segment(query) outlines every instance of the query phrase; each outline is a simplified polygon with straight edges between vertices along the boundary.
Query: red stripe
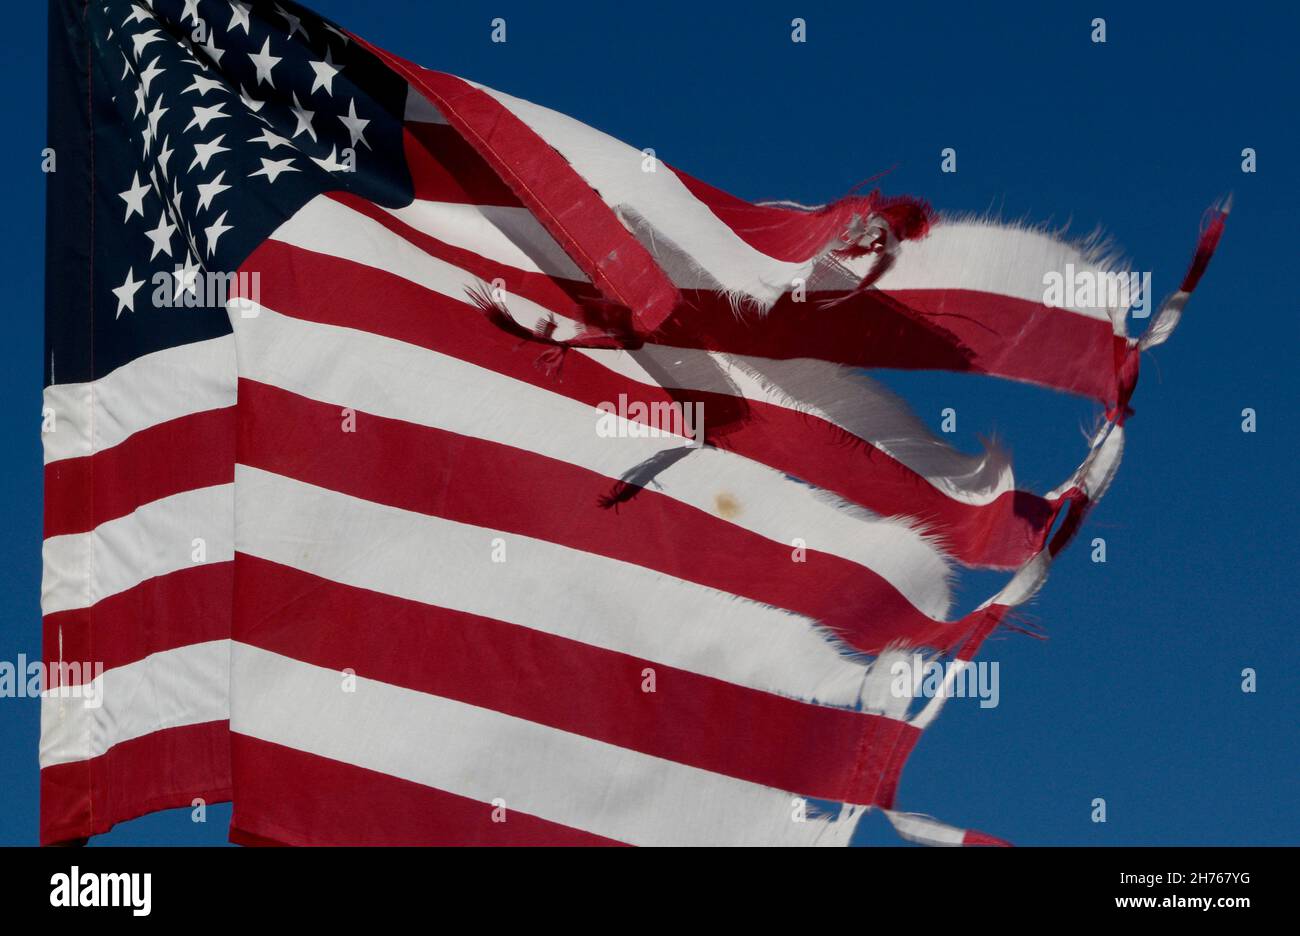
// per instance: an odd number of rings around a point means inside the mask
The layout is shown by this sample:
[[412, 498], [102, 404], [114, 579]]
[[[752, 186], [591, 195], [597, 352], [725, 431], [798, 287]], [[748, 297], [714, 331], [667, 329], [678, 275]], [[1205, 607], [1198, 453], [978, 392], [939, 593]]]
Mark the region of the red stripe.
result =
[[1221, 208], [1212, 208], [1207, 213], [1207, 220], [1198, 241], [1194, 255], [1180, 287], [1181, 291], [1189, 293], [1194, 291], [1207, 268], [1224, 230], [1228, 214], [1226, 210]]
[[955, 654], [956, 659], [967, 661], [973, 660], [985, 640], [1004, 620], [1012, 610], [1013, 606], [998, 603], [994, 603], [983, 608], [973, 611], [964, 619], [969, 626], [966, 638]]
[[412, 782], [235, 733], [230, 736], [236, 791], [231, 837], [234, 841], [307, 846], [526, 845], [595, 846], [621, 843], [510, 809], [507, 803], [506, 822], [492, 822], [494, 806]]
[[439, 111], [492, 168], [609, 300], [632, 310], [642, 331], [652, 332], [677, 306], [681, 298], [675, 286], [604, 201], [555, 149], [493, 98], [457, 77], [424, 69], [359, 39], [357, 40], [433, 101]]
[[791, 294], [783, 295], [765, 315], [733, 311], [725, 298], [709, 292], [687, 291], [684, 296], [691, 307], [674, 314], [655, 335], [660, 344], [779, 359], [812, 358], [856, 367], [973, 372], [1019, 380], [1092, 397], [1108, 404], [1116, 398], [1115, 353], [1127, 340], [1114, 335], [1109, 323], [1003, 295], [963, 290], [910, 290], [887, 293], [872, 288], [829, 307], [819, 300], [839, 294], [815, 293], [808, 301], [795, 302]]
[[93, 607], [72, 609], [44, 616], [44, 659], [48, 665], [58, 661], [99, 663], [109, 669], [135, 662], [151, 654], [192, 644], [229, 638], [232, 618], [233, 562], [229, 561], [198, 565], [146, 580], [127, 590], [100, 600]]
[[777, 260], [793, 263], [804, 262], [843, 232], [846, 220], [836, 213], [823, 210], [803, 210], [771, 205], [757, 205], [747, 202], [675, 168], [673, 172], [691, 194], [708, 208], [718, 220], [753, 249]]
[[[1053, 514], [1054, 504], [1027, 492], [1009, 492], [981, 507], [950, 498], [909, 468], [845, 430], [820, 418], [776, 405], [716, 393], [668, 390], [630, 380], [579, 354], [568, 354], [559, 381], [535, 367], [536, 354], [491, 324], [475, 308], [379, 270], [269, 241], [258, 249], [245, 266], [267, 271], [293, 269], [294, 277], [263, 275], [262, 302], [278, 311], [311, 321], [363, 329], [444, 353], [592, 406], [617, 399], [620, 392], [643, 402], [701, 401], [709, 423], [709, 442], [832, 491], [883, 516], [918, 517], [944, 538], [953, 556], [972, 565], [1014, 568], [1032, 555]], [[524, 294], [520, 283], [506, 277], [508, 289]], [[389, 216], [386, 222], [401, 228], [407, 227]], [[427, 237], [418, 246], [434, 250]], [[447, 261], [457, 263], [465, 258], [449, 255]], [[388, 213], [374, 209], [379, 220]]]
[[[236, 637], [245, 643], [329, 669], [351, 668], [360, 676], [486, 708], [621, 747], [804, 796], [861, 804], [890, 805], [899, 772], [920, 731], [907, 724], [883, 717], [797, 701], [512, 624], [351, 587], [241, 553], [235, 560], [240, 583], [236, 612]], [[643, 692], [646, 668], [653, 669], [656, 692]], [[382, 622], [382, 639], [375, 639], [375, 622]]]
[[948, 330], [971, 357], [969, 370], [1037, 384], [1086, 396], [1110, 405], [1117, 395], [1116, 352], [1127, 346], [1127, 338], [1115, 335], [1111, 322], [1009, 296], [961, 289], [896, 290], [883, 295], [907, 309], [907, 313]]
[[691, 194], [709, 209], [721, 224], [756, 251], [783, 262], [802, 263], [817, 256], [827, 249], [838, 250], [851, 246], [848, 230], [855, 218], [862, 219], [874, 215], [889, 223], [896, 237], [907, 240], [924, 236], [931, 223], [931, 211], [928, 205], [907, 197], [883, 198], [877, 191], [866, 195], [849, 195], [829, 204], [809, 209], [749, 203], [672, 167], [673, 172]]
[[1007, 841], [988, 834], [974, 830], [966, 830], [964, 834], [962, 846], [980, 846], [1011, 847], [1011, 843]]
[[533, 537], [642, 566], [682, 579], [806, 615], [831, 627], [852, 647], [871, 653], [896, 640], [941, 648], [959, 635], [954, 626], [922, 615], [887, 581], [863, 565], [809, 547], [802, 562], [792, 561], [792, 549], [647, 488], [617, 511], [598, 508], [597, 500], [611, 489], [611, 479], [579, 467], [516, 448], [357, 411], [357, 432], [341, 434], [339, 406], [315, 401], [266, 385], [242, 379], [238, 462], [374, 502], [462, 523]]
[[116, 824], [158, 810], [191, 806], [196, 797], [209, 805], [231, 800], [228, 724], [225, 720], [165, 729], [115, 745], [105, 753], [89, 760], [50, 766], [41, 770], [40, 841], [45, 845], [83, 838], [108, 831]]
[[[55, 461], [45, 466], [45, 537], [84, 532], [110, 520], [125, 516], [144, 504], [185, 491], [233, 482], [233, 461], [234, 407], [228, 407], [183, 416], [139, 430], [117, 445], [94, 454]], [[94, 478], [93, 496], [84, 496], [79, 492], [89, 491]]]
[[896, 733], [886, 756], [878, 759], [875, 766], [879, 779], [875, 794], [875, 803], [883, 808], [890, 808], [894, 806], [897, 789], [903, 767], [921, 735], [921, 730], [908, 725], [905, 730]]

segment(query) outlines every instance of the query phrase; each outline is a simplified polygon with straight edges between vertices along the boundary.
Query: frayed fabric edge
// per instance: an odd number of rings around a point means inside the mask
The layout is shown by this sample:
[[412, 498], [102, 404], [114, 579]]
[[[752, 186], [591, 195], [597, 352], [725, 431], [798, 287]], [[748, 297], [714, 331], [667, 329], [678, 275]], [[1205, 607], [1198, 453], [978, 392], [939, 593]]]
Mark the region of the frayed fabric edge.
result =
[[[1032, 599], [1044, 583], [1054, 559], [1076, 535], [1086, 514], [1105, 494], [1117, 473], [1124, 449], [1124, 421], [1132, 411], [1127, 405], [1136, 384], [1140, 351], [1163, 344], [1176, 328], [1187, 301], [1205, 272], [1221, 238], [1232, 204], [1231, 194], [1207, 210], [1192, 260], [1178, 291], [1164, 302], [1147, 332], [1139, 339], [1130, 339], [1125, 366], [1119, 369], [1118, 405], [1109, 411], [1091, 440], [1088, 454], [1069, 480], [1052, 494], [1063, 496], [1061, 508], [1067, 511], [1064, 524], [998, 593], [971, 615], [988, 614], [988, 624], [975, 630], [957, 654], [957, 666], [950, 669], [944, 685], [975, 657], [984, 638], [1008, 613]], [[950, 826], [923, 814], [882, 809], [899, 835], [906, 840], [931, 846], [996, 845], [1006, 846], [1011, 843], [985, 833]], [[910, 723], [923, 732], [941, 710], [947, 693], [940, 691]]]

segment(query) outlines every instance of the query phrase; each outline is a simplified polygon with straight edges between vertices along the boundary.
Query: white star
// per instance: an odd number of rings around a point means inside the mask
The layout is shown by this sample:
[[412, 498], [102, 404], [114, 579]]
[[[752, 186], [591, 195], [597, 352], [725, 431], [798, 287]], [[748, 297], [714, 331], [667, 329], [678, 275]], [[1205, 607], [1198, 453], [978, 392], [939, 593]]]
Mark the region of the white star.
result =
[[288, 145], [295, 149], [289, 139], [278, 135], [267, 129], [264, 129], [259, 137], [252, 138], [248, 142], [265, 142], [272, 151], [280, 145]]
[[156, 135], [158, 127], [158, 123], [162, 115], [167, 112], [168, 108], [162, 108], [163, 95], [161, 93], [153, 108], [148, 115], [149, 130], [151, 135]]
[[254, 114], [258, 114], [264, 105], [265, 101], [253, 98], [240, 84], [239, 89], [241, 101], [246, 108]]
[[133, 312], [133, 302], [135, 294], [143, 284], [143, 280], [135, 281], [133, 277], [133, 267], [128, 269], [128, 275], [122, 285], [111, 290], [118, 301], [115, 318], [119, 318], [123, 309]]
[[292, 156], [281, 160], [272, 160], [265, 157], [259, 157], [263, 167], [249, 174], [249, 177], [265, 175], [270, 183], [274, 182], [281, 172], [294, 172], [301, 171], [291, 165]]
[[264, 80], [274, 89], [271, 71], [274, 66], [281, 61], [281, 57], [276, 57], [269, 54], [269, 36], [258, 54], [246, 53], [253, 62], [256, 68], [256, 83], [258, 87]]
[[212, 181], [197, 186], [199, 197], [198, 208], [204, 210], [210, 207], [212, 199], [223, 191], [228, 190], [230, 186], [222, 184], [224, 169]]
[[135, 57], [138, 63], [143, 48], [154, 41], [161, 41], [162, 37], [159, 34], [159, 30], [156, 29], [133, 35], [134, 53]]
[[313, 157], [309, 157], [319, 166], [329, 172], [349, 171], [348, 165], [344, 163], [339, 163], [336, 159], [336, 147], [332, 146], [329, 156], [324, 159]]
[[230, 4], [232, 11], [232, 17], [230, 23], [227, 28], [228, 33], [232, 32], [237, 27], [241, 28], [245, 31], [246, 35], [251, 35], [249, 31], [250, 25], [249, 19], [250, 5], [239, 0], [230, 0]]
[[186, 93], [197, 90], [202, 98], [208, 91], [215, 90], [221, 90], [225, 87], [220, 81], [207, 78], [196, 73], [192, 84], [183, 90], [182, 93]]
[[150, 258], [152, 261], [160, 251], [166, 253], [168, 257], [172, 256], [170, 244], [171, 238], [176, 229], [176, 225], [168, 222], [167, 212], [163, 211], [157, 227], [145, 233], [152, 243], [153, 247]]
[[187, 252], [184, 265], [178, 264], [172, 274], [176, 278], [174, 300], [178, 300], [183, 292], [188, 291], [192, 293], [195, 291], [197, 276], [200, 270], [200, 266], [196, 261], [191, 265], [192, 255]]
[[198, 6], [199, 0], [184, 0], [184, 8], [179, 18], [179, 22], [184, 22], [187, 17], [192, 17], [196, 26], [200, 21], [198, 10]]
[[185, 128], [186, 131], [197, 124], [201, 132], [205, 130], [208, 123], [212, 120], [227, 117], [222, 111], [223, 103], [219, 102], [215, 105], [206, 107], [197, 105], [193, 107], [194, 117]]
[[295, 32], [302, 32], [304, 38], [310, 41], [307, 33], [301, 26], [301, 19], [285, 11], [277, 2], [275, 5], [277, 14], [284, 18], [289, 25], [288, 37], [291, 39]]
[[164, 138], [162, 146], [157, 158], [158, 165], [161, 169], [164, 178], [166, 177], [167, 171], [167, 164], [173, 152], [169, 147], [169, 135]]
[[355, 98], [349, 102], [349, 115], [338, 115], [338, 119], [346, 126], [351, 138], [351, 144], [354, 148], [359, 141], [370, 148], [370, 144], [364, 139], [363, 131], [371, 120], [358, 118], [355, 109]]
[[225, 232], [232, 229], [232, 227], [224, 224], [228, 212], [223, 212], [221, 216], [211, 225], [204, 229], [207, 240], [207, 252], [209, 256], [213, 253], [216, 247], [219, 237]]
[[203, 170], [207, 169], [209, 160], [219, 152], [229, 152], [229, 148], [220, 145], [225, 137], [223, 133], [209, 142], [194, 144], [196, 154], [186, 171], [192, 170], [197, 163]]
[[341, 38], [345, 46], [349, 43], [349, 37], [344, 33], [328, 22], [322, 22], [323, 27], [327, 30]]
[[[220, 60], [224, 52], [215, 45], [215, 29], [208, 32], [207, 40], [201, 48], [214, 65], [219, 66]], [[206, 70], [206, 64], [199, 58], [199, 65]]]
[[128, 23], [133, 21], [138, 22], [144, 22], [150, 15], [148, 11], [141, 7], [135, 5], [127, 19], [120, 24], [124, 26]]
[[128, 74], [133, 70], [129, 59], [124, 52], [121, 53], [124, 60], [124, 69], [122, 75], [120, 76], [120, 80], [124, 80]]
[[315, 112], [302, 107], [296, 96], [296, 92], [292, 93], [294, 115], [297, 119], [297, 127], [292, 135], [295, 139], [302, 132], [306, 131], [314, 142], [318, 139], [311, 123]]
[[155, 57], [140, 75], [140, 79], [145, 93], [147, 94], [153, 78], [163, 73], [164, 69], [155, 67], [159, 57]]
[[320, 88], [324, 88], [327, 94], [332, 96], [332, 79], [342, 70], [342, 66], [337, 66], [332, 61], [329, 50], [327, 46], [324, 61], [320, 62], [311, 61], [307, 62], [316, 76], [309, 93], [314, 93]]
[[130, 218], [133, 213], [139, 213], [143, 219], [143, 200], [150, 187], [140, 182], [138, 172], [133, 174], [133, 186], [125, 192], [118, 194], [127, 202], [127, 208], [124, 223]]
[[146, 111], [146, 100], [145, 91], [143, 85], [138, 85], [135, 90], [135, 97], [137, 106], [132, 118], [140, 115]]

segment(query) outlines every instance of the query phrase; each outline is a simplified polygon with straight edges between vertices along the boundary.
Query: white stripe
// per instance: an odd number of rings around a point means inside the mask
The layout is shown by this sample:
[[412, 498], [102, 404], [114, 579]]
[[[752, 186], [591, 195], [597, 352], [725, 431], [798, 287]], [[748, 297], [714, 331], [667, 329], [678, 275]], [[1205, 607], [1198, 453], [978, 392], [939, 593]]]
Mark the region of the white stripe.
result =
[[54, 431], [43, 433], [44, 463], [93, 454], [117, 445], [135, 432], [181, 416], [233, 405], [237, 394], [233, 336], [225, 336], [166, 349], [142, 356], [92, 382], [51, 385], [44, 390], [44, 406], [54, 411]]
[[[1070, 479], [1048, 496], [1056, 498], [1072, 487], [1079, 487], [1093, 504], [1099, 501], [1117, 473], [1124, 449], [1124, 430], [1118, 423], [1107, 423], [1099, 429], [1089, 454]], [[1013, 607], [1023, 604], [1033, 598], [1045, 583], [1053, 561], [1049, 541], [1048, 545], [1023, 564], [1001, 590], [980, 605], [981, 609], [997, 604]], [[925, 717], [918, 727], [924, 727], [938, 711]], [[941, 706], [943, 697], [939, 696], [932, 700], [931, 706]]]
[[899, 835], [905, 839], [921, 844], [932, 846], [961, 846], [964, 842], [965, 830], [954, 827], [922, 814], [883, 810]]
[[39, 761], [41, 768], [98, 757], [115, 745], [164, 729], [227, 719], [230, 641], [216, 640], [159, 652], [132, 663], [107, 670], [92, 682], [93, 691], [86, 695], [86, 687], [78, 687], [83, 697], [59, 696], [56, 691], [48, 692], [41, 699], [41, 733]]
[[[659, 451], [682, 446], [681, 438], [601, 438], [597, 433], [598, 409], [449, 356], [359, 330], [310, 323], [263, 309], [253, 317], [236, 321], [241, 376], [276, 386], [313, 399], [507, 445], [579, 466], [614, 480]], [[939, 550], [906, 520], [880, 518], [736, 453], [705, 447], [692, 452], [655, 476], [656, 490], [675, 499], [786, 546], [799, 539], [810, 549], [832, 553], [877, 572], [924, 614], [943, 620], [950, 606], [949, 567]]]
[[795, 802], [787, 793], [544, 726], [494, 711], [360, 677], [353, 692], [343, 692], [339, 673], [236, 642], [232, 647], [233, 671], [237, 684], [256, 688], [234, 696], [231, 731], [407, 780], [481, 802], [488, 823], [494, 799], [503, 799], [509, 809], [627, 843], [642, 845], [846, 845], [853, 831], [853, 822], [793, 821]]
[[230, 483], [190, 490], [144, 504], [130, 514], [105, 522], [90, 531], [47, 538], [43, 546], [42, 615], [90, 606], [108, 596], [122, 592], [146, 580], [194, 565], [195, 539], [203, 539], [206, 563], [226, 561], [233, 559], [232, 530], [233, 492]]
[[695, 197], [669, 167], [659, 162], [652, 173], [643, 168], [647, 158], [642, 152], [568, 116], [477, 84], [563, 155], [579, 175], [594, 188], [678, 285], [690, 288], [716, 288], [749, 296], [766, 307], [791, 288], [795, 278], [808, 278], [816, 264], [815, 260], [799, 263], [780, 261], [753, 248], [716, 217], [710, 208]]
[[922, 731], [926, 729], [938, 715], [944, 706], [947, 699], [952, 697], [952, 691], [960, 674], [970, 665], [972, 661], [956, 658], [946, 668], [945, 676], [940, 688], [910, 723], [915, 728]]
[[485, 259], [523, 271], [587, 283], [588, 279], [530, 211], [518, 207], [464, 204], [418, 200], [414, 200], [403, 207], [384, 209], [403, 223], [455, 247], [471, 251]]
[[[1076, 275], [1083, 272], [1095, 277], [1106, 269], [1079, 248], [1042, 231], [989, 222], [945, 220], [935, 225], [925, 238], [900, 244], [894, 263], [875, 285], [884, 292], [912, 289], [963, 289], [1007, 296], [1044, 304], [1047, 288], [1043, 277], [1050, 272], [1065, 276], [1069, 264]], [[1058, 309], [1113, 323], [1116, 334], [1123, 334], [1124, 318], [1120, 309], [1092, 308], [1076, 305]]]
[[[764, 691], [841, 706], [856, 705], [870, 670], [839, 653], [809, 619], [640, 566], [525, 536], [447, 520], [375, 503], [242, 465], [236, 467], [238, 499], [236, 542], [238, 551], [353, 587], [506, 622]], [[505, 544], [505, 562], [491, 561], [497, 538]]]
[[1115, 423], [1095, 447], [1079, 473], [1079, 485], [1092, 501], [1100, 500], [1107, 491], [1117, 472], [1123, 455], [1125, 442], [1125, 430], [1121, 424]]
[[[653, 386], [729, 394], [818, 417], [852, 434], [921, 476], [942, 494], [963, 503], [982, 507], [1016, 487], [1010, 462], [1000, 450], [988, 450], [976, 456], [958, 451], [934, 435], [901, 399], [861, 371], [821, 360], [803, 359], [782, 360], [648, 344], [639, 350], [574, 349], [617, 374]], [[805, 426], [812, 444], [811, 428]]]

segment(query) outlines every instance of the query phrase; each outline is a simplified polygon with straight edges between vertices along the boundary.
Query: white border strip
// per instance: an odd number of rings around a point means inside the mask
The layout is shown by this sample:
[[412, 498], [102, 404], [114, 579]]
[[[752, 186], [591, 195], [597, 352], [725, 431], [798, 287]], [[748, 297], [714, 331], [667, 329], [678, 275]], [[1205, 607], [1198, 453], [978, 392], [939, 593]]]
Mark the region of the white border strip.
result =
[[198, 564], [193, 557], [200, 546], [194, 541], [202, 539], [203, 564], [233, 560], [232, 538], [234, 497], [231, 483], [189, 490], [145, 504], [126, 516], [107, 521], [91, 531], [50, 537], [43, 542], [42, 615], [90, 606], [107, 597], [124, 591], [146, 580]]
[[233, 334], [178, 346], [145, 355], [92, 382], [51, 385], [44, 390], [43, 406], [54, 411], [54, 431], [43, 433], [44, 463], [49, 464], [63, 459], [94, 454], [117, 445], [136, 432], [179, 417], [234, 405], [236, 398], [235, 344]]
[[156, 653], [137, 661], [107, 670], [93, 681], [93, 693], [85, 698], [46, 693], [41, 700], [41, 733], [39, 763], [42, 768], [99, 757], [115, 745], [162, 730], [228, 718], [230, 641], [215, 640]]

